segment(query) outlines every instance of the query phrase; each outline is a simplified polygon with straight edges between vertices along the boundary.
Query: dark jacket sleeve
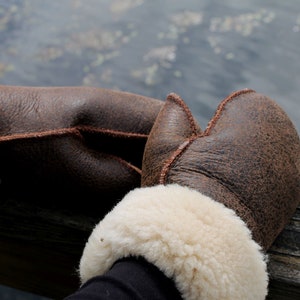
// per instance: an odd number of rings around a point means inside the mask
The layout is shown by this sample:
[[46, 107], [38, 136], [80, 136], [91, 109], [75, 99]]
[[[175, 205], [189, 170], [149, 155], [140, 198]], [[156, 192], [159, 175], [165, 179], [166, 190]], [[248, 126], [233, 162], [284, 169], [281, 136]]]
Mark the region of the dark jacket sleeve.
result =
[[65, 300], [99, 300], [106, 299], [131, 300], [138, 299], [165, 300], [169, 299], [176, 300], [182, 299], [172, 280], [168, 278], [155, 266], [149, 263], [143, 258], [137, 258], [131, 257], [118, 260], [108, 272], [101, 276], [97, 276], [89, 280], [77, 291], [65, 298]]

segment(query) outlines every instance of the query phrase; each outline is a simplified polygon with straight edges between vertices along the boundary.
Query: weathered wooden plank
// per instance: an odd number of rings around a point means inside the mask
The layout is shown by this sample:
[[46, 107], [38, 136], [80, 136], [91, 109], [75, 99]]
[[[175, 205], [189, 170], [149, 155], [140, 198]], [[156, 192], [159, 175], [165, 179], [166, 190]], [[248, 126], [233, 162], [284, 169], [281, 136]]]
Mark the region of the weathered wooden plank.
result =
[[80, 214], [75, 215], [70, 211], [62, 211], [40, 207], [35, 204], [20, 202], [12, 200], [1, 201], [0, 208], [0, 283], [9, 286], [30, 292], [43, 295], [51, 298], [60, 299], [76, 290], [79, 285], [78, 278], [76, 270], [84, 244], [97, 220]]
[[276, 240], [273, 244], [269, 252], [269, 262], [268, 266], [271, 280], [270, 281], [270, 290], [268, 299], [289, 300], [293, 300], [300, 299], [300, 208], [299, 206], [290, 222]]
[[[23, 202], [8, 199], [0, 201], [0, 284], [6, 285], [56, 299], [60, 299], [76, 290], [79, 284], [76, 269], [85, 243], [94, 225], [98, 222], [99, 218], [78, 212], [39, 206], [35, 203]], [[290, 300], [300, 299], [300, 206], [291, 221], [277, 239], [269, 252], [270, 259], [268, 266], [271, 277], [268, 300]]]

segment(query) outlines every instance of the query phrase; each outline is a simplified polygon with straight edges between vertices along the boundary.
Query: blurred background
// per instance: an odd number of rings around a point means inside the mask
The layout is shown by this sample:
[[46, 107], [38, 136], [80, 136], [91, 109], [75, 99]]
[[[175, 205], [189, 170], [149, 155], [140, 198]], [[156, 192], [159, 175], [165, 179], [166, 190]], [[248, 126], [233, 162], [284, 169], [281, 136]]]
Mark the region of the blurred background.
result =
[[[279, 1], [265, 0], [229, 0], [225, 1], [209, 0], [165, 0], [161, 1], [129, 0], [0, 0], [0, 85], [50, 86], [94, 86], [130, 92], [164, 100], [170, 92], [175, 92], [183, 98], [204, 129], [220, 101], [233, 91], [244, 88], [251, 88], [272, 98], [284, 108], [300, 132], [300, 65], [299, 60], [300, 38], [300, 0]], [[45, 298], [15, 290], [8, 287], [0, 286], [0, 299], [10, 299], [40, 300]]]

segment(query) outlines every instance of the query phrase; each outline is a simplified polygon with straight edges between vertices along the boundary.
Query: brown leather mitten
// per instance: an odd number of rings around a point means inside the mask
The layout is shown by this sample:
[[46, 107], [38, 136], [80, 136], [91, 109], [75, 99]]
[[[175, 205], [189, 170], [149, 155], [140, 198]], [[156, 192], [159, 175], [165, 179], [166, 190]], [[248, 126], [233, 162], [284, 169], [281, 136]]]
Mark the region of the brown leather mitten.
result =
[[235, 300], [246, 299], [261, 300], [267, 296], [268, 278], [265, 252], [294, 212], [300, 200], [300, 146], [299, 137], [287, 114], [272, 100], [251, 90], [242, 90], [232, 94], [221, 102], [214, 116], [209, 123], [207, 128], [202, 132], [182, 99], [173, 93], [169, 95], [152, 128], [145, 149], [142, 171], [142, 188], [137, 188], [126, 195], [117, 205], [94, 229], [85, 247], [80, 264], [80, 277], [83, 282], [96, 275], [103, 274], [117, 259], [128, 256], [141, 256], [158, 267], [167, 276], [173, 279], [183, 299]]
[[[91, 203], [96, 203], [98, 216], [102, 208], [104, 214], [127, 192], [140, 185], [142, 157], [146, 140], [156, 117], [164, 101], [129, 93], [89, 87], [32, 87], [0, 86], [0, 173], [2, 198], [5, 193], [10, 197], [19, 197], [38, 200], [43, 203], [47, 197], [53, 203], [61, 205], [68, 203], [76, 204], [73, 197], [85, 199]], [[83, 208], [82, 201], [79, 205]]]
[[[300, 201], [300, 144], [299, 137], [292, 123], [284, 111], [272, 99], [248, 89], [235, 92], [221, 102], [214, 116], [209, 123], [205, 131], [200, 133], [193, 129], [195, 121], [188, 117], [188, 109], [182, 99], [174, 94], [169, 95], [166, 104], [159, 115], [148, 140], [145, 152], [142, 176], [142, 186], [149, 186], [174, 183], [192, 188], [208, 196], [234, 210], [237, 214], [248, 226], [251, 230], [254, 238], [266, 251], [291, 217]], [[190, 137], [183, 133], [183, 127], [190, 131]], [[174, 140], [178, 141], [179, 148], [175, 149]]]

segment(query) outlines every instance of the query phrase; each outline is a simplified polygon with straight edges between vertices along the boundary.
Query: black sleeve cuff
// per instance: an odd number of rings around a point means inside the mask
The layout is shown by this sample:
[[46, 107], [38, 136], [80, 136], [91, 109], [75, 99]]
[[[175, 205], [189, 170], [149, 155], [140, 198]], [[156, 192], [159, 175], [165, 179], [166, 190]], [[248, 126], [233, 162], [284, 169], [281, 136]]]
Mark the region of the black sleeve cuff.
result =
[[169, 299], [176, 300], [182, 300], [182, 299], [172, 280], [168, 278], [155, 266], [146, 261], [144, 258], [129, 257], [118, 260], [107, 273], [101, 276], [97, 276], [89, 280], [76, 292], [64, 299], [67, 300], [83, 300], [116, 299], [129, 300], [138, 299], [165, 300]]

